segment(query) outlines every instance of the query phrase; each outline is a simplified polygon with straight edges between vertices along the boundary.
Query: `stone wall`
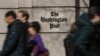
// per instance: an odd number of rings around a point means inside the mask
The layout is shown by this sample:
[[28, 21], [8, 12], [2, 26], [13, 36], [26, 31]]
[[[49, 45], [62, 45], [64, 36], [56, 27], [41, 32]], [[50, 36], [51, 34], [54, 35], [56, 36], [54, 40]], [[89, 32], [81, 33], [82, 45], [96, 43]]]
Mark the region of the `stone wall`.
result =
[[[6, 26], [7, 26], [5, 22], [4, 21], [4, 15], [7, 11], [12, 10], [16, 11], [17, 12], [19, 10], [23, 9], [28, 11], [30, 15], [30, 19], [29, 20], [30, 22], [34, 21], [38, 21], [40, 22], [42, 27], [41, 34], [41, 35], [46, 47], [48, 48], [50, 52], [50, 56], [65, 56], [65, 51], [63, 45], [63, 39], [67, 36], [69, 29], [71, 25], [75, 20], [76, 17], [75, 17], [77, 13], [76, 14], [76, 10], [75, 6], [76, 2], [75, 0], [40, 0], [42, 1], [38, 0], [0, 0], [0, 50], [2, 50], [2, 46], [5, 39], [6, 34], [5, 34], [7, 30]], [[62, 21], [60, 24], [61, 27], [59, 28], [50, 29], [50, 28], [49, 24], [53, 22], [51, 22], [47, 23], [46, 21], [45, 23], [40, 21], [41, 16], [47, 17], [45, 18], [51, 17], [50, 14], [51, 12], [55, 12], [59, 13], [59, 16], [56, 17], [62, 17], [67, 18], [68, 21], [63, 23]], [[86, 7], [89, 7], [89, 0], [80, 0], [79, 4], [80, 6], [80, 10], [79, 14], [81, 14], [89, 9]]]

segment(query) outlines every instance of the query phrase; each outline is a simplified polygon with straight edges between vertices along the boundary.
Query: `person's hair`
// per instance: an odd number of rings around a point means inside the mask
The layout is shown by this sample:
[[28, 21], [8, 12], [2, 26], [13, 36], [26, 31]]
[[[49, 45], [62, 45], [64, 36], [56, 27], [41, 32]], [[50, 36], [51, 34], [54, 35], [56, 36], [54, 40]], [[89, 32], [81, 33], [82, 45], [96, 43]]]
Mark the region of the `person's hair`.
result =
[[17, 12], [22, 13], [22, 16], [27, 18], [26, 19], [27, 21], [29, 18], [29, 13], [25, 10], [21, 10]]
[[40, 22], [35, 21], [33, 22], [31, 22], [29, 27], [30, 27], [34, 28], [37, 33], [39, 33], [41, 29], [41, 27], [39, 23]]
[[[88, 13], [87, 14], [91, 20], [92, 19], [93, 19], [95, 15], [95, 14], [99, 16], [100, 16], [100, 9], [98, 7], [92, 6], [94, 7], [90, 7]], [[76, 28], [77, 28], [76, 20], [71, 26], [69, 33], [70, 32], [74, 31], [72, 30]]]
[[5, 15], [5, 17], [12, 16], [15, 20], [16, 18], [16, 13], [13, 11], [8, 11]]
[[99, 16], [100, 16], [100, 8], [98, 7], [92, 6], [94, 7], [90, 7], [88, 13], [88, 17], [89, 15], [90, 19], [93, 19], [95, 15], [95, 14]]
[[72, 30], [76, 28], [77, 28], [76, 21], [72, 23], [70, 28], [69, 31], [70, 32], [74, 31]]

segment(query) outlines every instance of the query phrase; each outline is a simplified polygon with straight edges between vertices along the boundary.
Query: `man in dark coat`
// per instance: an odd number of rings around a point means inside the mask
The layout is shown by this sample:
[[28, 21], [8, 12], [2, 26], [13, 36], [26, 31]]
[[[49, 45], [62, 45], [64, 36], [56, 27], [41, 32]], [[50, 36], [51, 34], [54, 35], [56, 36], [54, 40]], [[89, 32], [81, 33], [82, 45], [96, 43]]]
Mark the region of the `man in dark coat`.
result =
[[9, 11], [5, 14], [5, 18], [7, 18], [5, 20], [7, 24], [8, 22], [8, 30], [6, 38], [4, 44], [3, 48], [0, 54], [0, 56], [23, 56], [22, 51], [22, 50], [19, 46], [18, 48], [19, 44], [20, 46], [19, 41], [22, 36], [23, 31], [22, 30], [22, 22], [21, 22], [18, 20], [16, 20], [16, 13], [13, 11]]
[[77, 25], [81, 27], [80, 31], [77, 33], [80, 35], [77, 36], [76, 47], [76, 52], [77, 50], [76, 56], [100, 56], [100, 47], [97, 45], [100, 45], [96, 42], [99, 41], [100, 41], [100, 39], [98, 40], [99, 37], [98, 36], [99, 33], [97, 31], [98, 27], [97, 26], [100, 22], [100, 9], [95, 7], [91, 7], [93, 8], [90, 8], [90, 11], [88, 15], [83, 14], [76, 22], [77, 22]]
[[[69, 38], [64, 40], [65, 44], [65, 48], [71, 50], [69, 51], [65, 54], [69, 53], [68, 54], [70, 53], [71, 54], [67, 56], [100, 56], [100, 48], [97, 43], [98, 38], [97, 40], [98, 37], [96, 36], [98, 36], [97, 27], [98, 29], [97, 24], [99, 24], [100, 22], [100, 9], [96, 8], [97, 7], [92, 7], [91, 9], [90, 7], [89, 13], [85, 13], [80, 16], [79, 19], [76, 20], [76, 26], [79, 28], [73, 31], [75, 32], [73, 34], [69, 34], [73, 36], [69, 36], [72, 38], [67, 37]], [[72, 52], [73, 55], [71, 55]], [[69, 40], [71, 41], [68, 41]], [[75, 50], [72, 50], [73, 49]]]
[[23, 52], [24, 56], [26, 56], [27, 52], [26, 54], [27, 50], [26, 52], [27, 48], [28, 39], [29, 37], [28, 32], [29, 22], [28, 21], [29, 17], [29, 13], [25, 10], [19, 10], [17, 14], [18, 19], [23, 23], [23, 36], [20, 41], [21, 45], [21, 47], [23, 50]]

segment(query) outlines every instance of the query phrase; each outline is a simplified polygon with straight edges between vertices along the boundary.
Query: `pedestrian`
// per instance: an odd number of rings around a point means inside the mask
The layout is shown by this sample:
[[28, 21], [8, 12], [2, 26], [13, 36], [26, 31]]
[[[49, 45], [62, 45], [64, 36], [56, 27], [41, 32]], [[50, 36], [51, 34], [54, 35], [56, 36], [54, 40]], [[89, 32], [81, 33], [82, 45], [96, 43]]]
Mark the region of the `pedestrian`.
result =
[[[34, 48], [30, 49], [30, 50], [33, 54], [33, 56], [49, 56], [49, 52], [48, 51], [44, 45], [44, 44], [41, 37], [40, 32], [41, 28], [39, 23], [37, 22], [32, 22], [28, 29], [28, 31], [30, 35], [29, 43], [32, 42], [33, 42], [33, 46], [32, 47]], [[29, 50], [29, 49], [31, 47], [26, 48]], [[28, 52], [29, 52], [29, 51], [28, 50]]]
[[25, 56], [26, 56], [26, 49], [28, 48], [26, 48], [29, 36], [28, 33], [29, 22], [28, 21], [29, 17], [29, 13], [25, 10], [19, 10], [17, 14], [17, 19], [21, 21], [23, 24], [22, 28], [23, 26], [23, 34], [22, 32], [23, 35], [21, 39], [20, 40], [20, 46], [23, 50], [22, 51], [24, 55]]
[[69, 33], [68, 38], [67, 40], [67, 37], [64, 41], [65, 48], [67, 52], [66, 51], [66, 55], [71, 56], [100, 56], [100, 47], [98, 45], [100, 44], [97, 44], [98, 39], [97, 34], [98, 34], [97, 29], [98, 28], [97, 25], [100, 24], [100, 9], [97, 7], [92, 7], [90, 8], [88, 13], [84, 13], [77, 19], [76, 20], [74, 26], [76, 26], [72, 29], [70, 30], [73, 30]]
[[8, 11], [5, 15], [5, 21], [8, 25], [8, 28], [6, 38], [4, 42], [4, 45], [2, 51], [1, 50], [0, 56], [23, 56], [23, 55], [21, 51], [22, 50], [19, 46], [19, 42], [21, 37], [22, 37], [22, 22], [18, 20], [16, 20], [16, 13], [13, 11]]

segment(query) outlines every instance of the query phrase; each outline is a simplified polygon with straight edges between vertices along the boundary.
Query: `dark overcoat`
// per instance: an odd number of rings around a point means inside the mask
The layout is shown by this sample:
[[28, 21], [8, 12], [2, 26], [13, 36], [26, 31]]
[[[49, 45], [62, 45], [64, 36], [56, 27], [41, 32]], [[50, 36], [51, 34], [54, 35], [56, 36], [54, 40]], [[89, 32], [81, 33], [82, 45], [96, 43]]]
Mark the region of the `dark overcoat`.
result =
[[68, 39], [66, 39], [64, 40], [65, 46], [66, 49], [67, 47], [66, 51], [67, 50], [69, 51], [65, 54], [68, 54], [68, 56], [100, 56], [100, 48], [97, 43], [98, 39], [99, 32], [98, 34], [97, 30], [98, 26], [97, 28], [96, 25], [92, 24], [91, 20], [85, 12], [84, 14], [83, 14], [79, 17], [80, 18], [76, 20], [76, 24], [78, 28], [76, 31], [75, 29], [73, 35], [72, 33], [68, 35]]
[[15, 20], [13, 23], [8, 26], [8, 30], [6, 38], [4, 44], [3, 48], [0, 54], [0, 56], [23, 56], [23, 52], [22, 45], [24, 44], [21, 43], [22, 39], [21, 39], [23, 36], [23, 26], [22, 22], [18, 21], [20, 20]]

